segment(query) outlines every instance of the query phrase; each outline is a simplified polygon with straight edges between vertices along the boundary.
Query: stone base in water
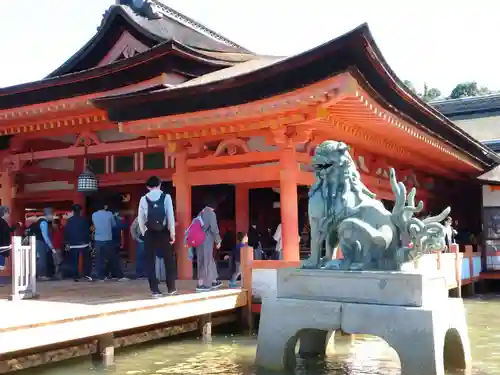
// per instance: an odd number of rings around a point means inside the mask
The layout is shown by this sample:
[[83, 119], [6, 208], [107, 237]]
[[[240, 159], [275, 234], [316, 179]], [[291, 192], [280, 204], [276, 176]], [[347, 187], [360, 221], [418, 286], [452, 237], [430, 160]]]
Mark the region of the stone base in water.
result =
[[399, 354], [403, 375], [444, 375], [444, 367], [466, 368], [471, 361], [470, 346], [464, 307], [461, 299], [449, 298], [443, 275], [427, 276], [397, 272], [341, 271], [280, 269], [278, 273], [277, 296], [263, 299], [259, 330], [256, 362], [257, 366], [275, 370], [295, 367], [295, 347], [298, 340], [300, 347], [299, 353], [321, 356], [326, 354], [332, 332], [340, 329], [351, 334], [369, 334], [382, 338]]
[[277, 297], [282, 298], [303, 299], [324, 301], [345, 302], [420, 307], [429, 304], [438, 303], [448, 297], [448, 290], [445, 279], [441, 275], [425, 276], [419, 273], [375, 271], [342, 271], [297, 269], [289, 268], [279, 270], [277, 274]]

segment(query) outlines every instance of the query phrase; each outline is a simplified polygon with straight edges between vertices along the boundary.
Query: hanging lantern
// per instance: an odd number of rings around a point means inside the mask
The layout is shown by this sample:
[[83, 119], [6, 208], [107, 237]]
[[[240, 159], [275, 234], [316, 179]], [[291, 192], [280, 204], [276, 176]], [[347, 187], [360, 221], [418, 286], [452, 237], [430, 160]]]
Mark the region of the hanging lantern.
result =
[[77, 191], [86, 194], [90, 194], [98, 191], [99, 186], [98, 185], [98, 179], [87, 167], [83, 173], [79, 175], [77, 183]]

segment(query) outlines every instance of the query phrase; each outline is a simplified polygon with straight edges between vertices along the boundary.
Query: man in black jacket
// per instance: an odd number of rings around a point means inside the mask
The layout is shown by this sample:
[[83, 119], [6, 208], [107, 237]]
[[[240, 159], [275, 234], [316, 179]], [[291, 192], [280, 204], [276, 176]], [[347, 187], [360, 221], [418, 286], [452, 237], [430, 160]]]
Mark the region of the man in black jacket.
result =
[[90, 250], [91, 235], [90, 232], [90, 224], [88, 220], [81, 215], [82, 207], [75, 203], [72, 207], [73, 215], [69, 218], [65, 227], [64, 228], [64, 242], [69, 248], [69, 258], [74, 279], [77, 282], [80, 278], [79, 270], [78, 268], [80, 255], [83, 255], [83, 263], [84, 279], [87, 281], [92, 281], [91, 273], [92, 269]]
[[5, 269], [6, 263], [6, 259], [10, 256], [11, 248], [11, 236], [13, 232], [17, 229], [19, 225], [18, 223], [12, 227], [8, 225], [9, 211], [8, 207], [4, 206], [0, 206], [0, 270]]

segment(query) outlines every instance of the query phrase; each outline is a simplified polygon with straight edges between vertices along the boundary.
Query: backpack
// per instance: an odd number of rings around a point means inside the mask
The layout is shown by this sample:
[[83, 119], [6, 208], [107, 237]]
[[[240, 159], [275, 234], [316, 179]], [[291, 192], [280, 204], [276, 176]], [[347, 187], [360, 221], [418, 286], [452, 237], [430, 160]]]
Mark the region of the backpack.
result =
[[204, 223], [200, 213], [198, 216], [193, 219], [190, 225], [185, 232], [185, 236], [184, 240], [187, 247], [197, 247], [203, 244], [206, 237], [206, 233], [204, 227]]
[[166, 219], [165, 204], [165, 199], [166, 195], [163, 191], [160, 197], [157, 201], [151, 201], [146, 195], [145, 197], [148, 207], [147, 215], [146, 228], [151, 231], [159, 232], [164, 230], [165, 226]]

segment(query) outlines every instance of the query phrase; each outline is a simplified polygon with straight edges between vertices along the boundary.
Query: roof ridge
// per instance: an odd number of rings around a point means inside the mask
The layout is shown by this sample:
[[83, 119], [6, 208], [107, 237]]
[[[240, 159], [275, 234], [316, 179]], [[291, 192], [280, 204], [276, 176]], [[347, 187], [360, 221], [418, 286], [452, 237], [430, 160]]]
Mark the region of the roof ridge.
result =
[[220, 34], [214, 31], [201, 23], [191, 18], [168, 6], [159, 0], [149, 0], [153, 3], [167, 16], [171, 17], [177, 21], [200, 32], [202, 32], [215, 39], [225, 44], [229, 45], [233, 47], [242, 49], [247, 51], [245, 48]]

